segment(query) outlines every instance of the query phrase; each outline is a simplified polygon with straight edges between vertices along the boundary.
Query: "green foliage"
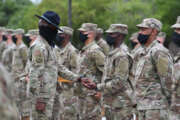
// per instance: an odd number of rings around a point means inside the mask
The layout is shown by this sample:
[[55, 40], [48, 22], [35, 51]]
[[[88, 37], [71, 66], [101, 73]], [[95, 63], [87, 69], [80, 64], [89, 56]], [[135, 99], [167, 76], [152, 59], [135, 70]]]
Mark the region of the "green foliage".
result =
[[158, 10], [157, 8], [157, 11], [156, 16], [160, 16], [160, 19], [163, 24], [163, 30], [161, 30], [167, 33], [167, 40], [165, 44], [167, 47], [171, 39], [171, 34], [172, 36], [173, 29], [171, 29], [171, 25], [175, 24], [177, 17], [178, 16], [180, 16], [180, 1], [178, 0], [157, 0], [156, 2]]
[[0, 25], [2, 26], [7, 25], [8, 21], [10, 18], [15, 12], [18, 8], [17, 9], [17, 5], [14, 4], [16, 3], [12, 0], [8, 0], [4, 1], [1, 0], [0, 3]]
[[[179, 3], [180, 5], [180, 0], [72, 0], [72, 27], [76, 30], [80, 27], [82, 23], [89, 22], [96, 23], [100, 27], [106, 30], [111, 24], [116, 23], [127, 24], [129, 31], [129, 35], [137, 31], [136, 24], [141, 23], [142, 19], [152, 17], [156, 18], [161, 20], [163, 24], [163, 31], [168, 33], [168, 38], [172, 32], [171, 25], [175, 23], [176, 19], [179, 14], [180, 8]], [[38, 20], [34, 15], [36, 14], [41, 15], [48, 10], [52, 10], [56, 12], [60, 15], [61, 19], [61, 25], [66, 25], [67, 27], [68, 21], [68, 0], [44, 0], [38, 5], [34, 5], [30, 3], [25, 0], [6, 0], [5, 3], [0, 2], [0, 25], [7, 25], [8, 21], [8, 27], [16, 28], [21, 27], [25, 29], [25, 30], [37, 28]], [[75, 31], [73, 42], [74, 44], [79, 45], [78, 36], [78, 31]], [[127, 37], [126, 43], [128, 44], [128, 36]], [[16, 1], [17, 5], [13, 2]]]
[[[6, 26], [12, 18], [14, 21], [15, 17], [16, 16], [24, 10], [24, 8], [30, 5], [32, 5], [32, 3], [28, 0], [1, 0], [0, 3], [0, 25], [2, 26]], [[24, 12], [25, 14], [25, 11]]]

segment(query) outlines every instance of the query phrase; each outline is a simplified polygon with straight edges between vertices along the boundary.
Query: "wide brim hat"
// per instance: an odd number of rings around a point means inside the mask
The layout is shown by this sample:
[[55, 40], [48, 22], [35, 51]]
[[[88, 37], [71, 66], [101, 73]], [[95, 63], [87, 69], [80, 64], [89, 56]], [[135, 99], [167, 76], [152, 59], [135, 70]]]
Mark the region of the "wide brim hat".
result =
[[63, 31], [58, 27], [60, 23], [60, 18], [58, 14], [52, 11], [46, 11], [42, 16], [36, 15], [34, 16], [38, 17], [38, 18], [43, 20], [47, 22], [47, 23], [52, 25], [58, 29], [58, 30]]
[[172, 28], [180, 28], [180, 15], [179, 17], [178, 15], [177, 20], [175, 24], [170, 27]]

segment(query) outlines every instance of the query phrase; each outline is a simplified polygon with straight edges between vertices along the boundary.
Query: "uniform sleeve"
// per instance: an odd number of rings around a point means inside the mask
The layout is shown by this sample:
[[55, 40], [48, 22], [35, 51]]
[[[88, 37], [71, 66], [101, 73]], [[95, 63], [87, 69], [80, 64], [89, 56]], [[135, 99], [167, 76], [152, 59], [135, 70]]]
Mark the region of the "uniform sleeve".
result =
[[103, 50], [106, 55], [108, 55], [109, 51], [110, 48], [109, 48], [108, 44], [104, 41], [103, 40], [102, 47], [103, 45]]
[[102, 74], [104, 72], [105, 64], [105, 55], [99, 50], [97, 50], [92, 53], [93, 59], [95, 62], [96, 66], [100, 72], [101, 70]]
[[25, 68], [28, 58], [27, 51], [27, 48], [25, 47], [21, 49], [20, 50], [20, 54]]
[[120, 89], [125, 91], [128, 85], [129, 88], [129, 85], [127, 81], [129, 74], [129, 66], [130, 66], [128, 57], [127, 56], [123, 56], [121, 57], [120, 57], [113, 62], [114, 66], [113, 64], [114, 68], [114, 73], [111, 80], [110, 80], [104, 84], [103, 83], [98, 85], [98, 87], [97, 85], [98, 89], [107, 88], [105, 89], [113, 90], [115, 88]]
[[7, 63], [7, 57], [6, 57], [8, 53], [8, 49], [6, 49], [2, 54], [2, 62], [5, 66]]
[[45, 63], [46, 65], [45, 60], [45, 58], [49, 57], [48, 56], [45, 49], [44, 49], [39, 46], [35, 46], [32, 50], [31, 48], [32, 52], [32, 59], [31, 63], [32, 61], [31, 65], [32, 63], [32, 68], [30, 68], [30, 72], [29, 76], [30, 80], [30, 91], [32, 94], [33, 95], [38, 95], [39, 93], [40, 86], [41, 76], [43, 75], [41, 75], [44, 68]]
[[79, 58], [79, 54], [75, 51], [72, 51], [70, 57], [70, 64], [69, 62], [71, 69], [71, 71], [75, 72], [76, 74], [79, 68], [79, 63], [78, 65], [79, 60], [78, 62]]
[[12, 61], [12, 50], [11, 49], [7, 49], [3, 52], [2, 57], [2, 62], [5, 66], [8, 71], [11, 71]]
[[4, 51], [7, 47], [6, 43], [5, 45], [4, 42], [1, 42], [0, 45], [0, 53], [1, 57], [0, 55], [0, 61], [2, 61], [2, 55]]
[[69, 80], [73, 82], [76, 82], [80, 76], [79, 75], [72, 72], [67, 68], [63, 65], [62, 64], [58, 64], [58, 75], [62, 77], [64, 79]]
[[79, 75], [72, 72], [66, 67], [62, 64], [63, 63], [58, 62], [59, 57], [58, 59], [59, 56], [57, 55], [59, 54], [56, 48], [55, 50], [54, 48], [55, 52], [56, 58], [58, 69], [58, 76], [62, 77], [64, 79], [69, 80], [75, 82], [79, 77]]
[[167, 98], [170, 99], [170, 96], [172, 92], [173, 76], [174, 67], [173, 66], [173, 61], [170, 55], [167, 53], [163, 51], [158, 51], [154, 54], [156, 55], [153, 55], [155, 63], [156, 68], [158, 75], [158, 76], [160, 80], [161, 85], [163, 89], [163, 91]]
[[171, 108], [170, 106], [171, 110], [175, 111], [174, 110], [176, 111], [174, 112], [177, 112], [176, 109], [177, 111], [176, 106], [178, 106], [179, 99], [178, 101], [179, 97], [179, 93], [180, 83], [180, 63], [176, 63], [174, 66], [174, 73], [173, 77], [174, 75], [172, 88], [171, 103]]

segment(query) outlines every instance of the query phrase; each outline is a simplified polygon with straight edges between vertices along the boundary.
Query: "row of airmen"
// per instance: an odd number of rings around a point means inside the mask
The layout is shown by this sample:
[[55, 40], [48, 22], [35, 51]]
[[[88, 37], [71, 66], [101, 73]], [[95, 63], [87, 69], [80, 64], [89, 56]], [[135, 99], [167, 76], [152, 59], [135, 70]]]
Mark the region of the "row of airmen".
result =
[[[162, 28], [162, 24], [159, 20], [152, 18], [144, 19], [141, 24], [138, 24], [139, 32], [131, 37], [131, 41], [135, 47], [130, 53], [128, 48], [124, 42], [125, 38], [128, 33], [128, 26], [124, 24], [112, 24], [107, 31], [106, 41], [102, 38], [103, 30], [93, 23], [84, 23], [79, 29], [79, 39], [83, 42], [83, 47], [80, 52], [72, 45], [70, 41], [73, 35], [73, 29], [65, 26], [59, 27], [59, 17], [54, 11], [47, 11], [41, 16], [35, 15], [40, 19], [38, 24], [39, 30], [30, 30], [23, 39], [24, 30], [20, 29], [14, 30], [0, 28], [0, 60], [4, 65], [6, 70], [0, 65], [0, 73], [2, 80], [1, 88], [2, 96], [0, 96], [2, 110], [1, 115], [7, 120], [13, 120], [17, 119], [28, 120], [98, 120], [174, 120], [180, 120], [180, 113], [179, 102], [180, 94], [179, 90], [180, 68], [180, 54], [178, 49], [180, 48], [180, 17], [178, 17], [176, 24], [172, 26], [175, 31], [172, 37], [172, 45], [170, 45], [171, 51], [165, 48], [157, 39]], [[17, 116], [15, 109], [19, 112]], [[10, 75], [6, 72], [7, 70]]]

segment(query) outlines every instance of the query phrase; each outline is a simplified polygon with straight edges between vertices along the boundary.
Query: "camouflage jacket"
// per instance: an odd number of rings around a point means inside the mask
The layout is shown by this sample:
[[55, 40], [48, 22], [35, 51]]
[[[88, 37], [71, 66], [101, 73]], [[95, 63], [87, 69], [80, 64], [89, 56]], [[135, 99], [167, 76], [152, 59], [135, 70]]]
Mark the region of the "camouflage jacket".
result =
[[132, 93], [132, 89], [130, 84], [131, 84], [128, 80], [129, 75], [129, 71], [132, 63], [132, 60], [127, 49], [128, 49], [126, 45], [123, 42], [118, 49], [117, 47], [110, 52], [109, 53], [106, 62], [106, 68], [107, 76], [105, 80], [105, 81], [100, 84], [96, 85], [99, 90], [104, 90], [104, 96], [103, 96], [105, 104], [110, 106], [114, 108], [120, 108], [128, 106], [132, 106], [132, 102], [130, 97]]
[[171, 106], [171, 110], [179, 114], [180, 114], [180, 51], [177, 55], [179, 55], [179, 57], [177, 56], [176, 56], [175, 60], [174, 69], [174, 80], [173, 89], [172, 100], [171, 104], [172, 102]]
[[138, 62], [140, 57], [139, 55], [141, 55], [139, 53], [143, 51], [143, 48], [140, 46], [134, 49], [133, 50], [132, 52], [131, 50], [131, 55], [130, 53], [132, 60], [133, 58], [133, 63], [131, 68], [129, 76], [129, 80], [130, 80], [133, 86], [134, 89], [135, 87], [136, 82], [134, 78], [135, 78], [136, 68]]
[[[80, 70], [79, 74], [86, 77], [91, 79], [93, 82], [97, 83], [101, 83], [102, 78], [104, 73], [105, 60], [105, 56], [102, 51], [101, 51], [99, 46], [94, 42], [93, 42], [89, 44], [88, 45], [83, 47], [80, 55]], [[81, 92], [84, 92], [80, 95], [87, 96], [87, 93], [91, 94], [94, 91], [89, 90], [84, 87], [79, 87], [82, 88]]]
[[55, 95], [57, 79], [57, 73], [58, 73], [64, 78], [70, 80], [74, 80], [75, 82], [79, 76], [75, 74], [74, 74], [62, 65], [61, 65], [57, 63], [57, 59], [54, 52], [53, 48], [50, 46], [49, 45], [46, 40], [44, 40], [40, 35], [31, 46], [30, 49], [29, 57], [30, 61], [29, 75], [30, 81], [30, 91], [32, 94], [33, 95], [44, 98], [50, 98], [54, 96]]
[[134, 78], [136, 82], [135, 87], [135, 92], [137, 104], [137, 108], [138, 110], [151, 109], [163, 109], [168, 107], [168, 101], [170, 101], [170, 97], [172, 92], [172, 86], [173, 80], [172, 82], [173, 68], [173, 61], [169, 53], [169, 51], [155, 40], [147, 47], [144, 47], [144, 50], [139, 53], [139, 57], [136, 69], [135, 78]]
[[29, 55], [30, 66], [29, 70], [30, 88], [30, 92], [36, 99], [36, 97], [43, 98], [50, 98], [54, 97], [56, 89], [57, 77], [57, 66], [54, 53], [53, 52], [53, 48], [49, 46], [49, 45], [46, 40], [44, 40], [40, 35], [31, 46], [30, 48]]
[[102, 37], [100, 40], [96, 42], [97, 44], [102, 50], [105, 55], [108, 55], [110, 48], [108, 44], [107, 44], [105, 40], [104, 41]]
[[1, 76], [0, 81], [0, 112], [1, 110], [0, 115], [2, 120], [17, 120], [19, 119], [18, 115], [18, 111], [13, 98], [13, 91], [14, 93], [13, 87], [14, 89], [13, 84], [13, 80], [11, 80], [10, 76], [2, 65], [1, 63], [0, 66], [0, 78]]
[[100, 83], [103, 75], [104, 69], [105, 60], [105, 56], [102, 51], [101, 51], [99, 46], [94, 42], [93, 42], [89, 44], [88, 45], [83, 47], [80, 55], [80, 64], [81, 62], [80, 69], [80, 74], [93, 80], [93, 82], [98, 83]]
[[1, 41], [0, 44], [0, 60], [2, 63], [2, 55], [4, 51], [7, 47], [7, 45], [5, 41]]
[[12, 70], [15, 76], [17, 77], [23, 73], [25, 69], [26, 64], [28, 59], [28, 57], [27, 52], [28, 54], [27, 48], [22, 42], [18, 47], [17, 45], [13, 51], [12, 62]]
[[7, 49], [5, 49], [2, 55], [2, 62], [3, 64], [10, 73], [12, 70], [12, 61], [13, 57], [12, 59], [13, 53], [13, 52], [16, 46], [14, 46], [16, 45], [12, 43], [11, 45], [8, 45]]
[[[77, 74], [79, 70], [79, 54], [76, 48], [70, 43], [68, 43], [64, 48], [60, 48], [56, 46], [54, 50], [57, 58], [57, 61], [59, 65], [63, 65], [65, 67], [70, 71]], [[61, 82], [59, 83], [61, 84], [59, 84], [62, 90], [64, 90], [62, 94], [66, 92], [66, 96], [73, 96], [74, 89], [76, 85], [77, 84], [69, 84]], [[60, 75], [59, 73], [59, 76], [60, 77], [63, 77], [61, 76]], [[61, 98], [64, 99], [66, 98]]]
[[132, 50], [131, 51], [130, 53], [132, 58], [133, 58], [143, 49], [141, 48], [143, 47], [139, 46], [137, 47]]
[[78, 62], [79, 58], [78, 50], [69, 42], [64, 48], [60, 48], [56, 46], [55, 49], [55, 53], [58, 60], [57, 61], [58, 63], [63, 65], [71, 71], [75, 73], [77, 73], [77, 71], [79, 66]]
[[174, 58], [179, 55], [176, 55], [179, 53], [180, 49], [180, 47], [173, 42], [172, 41], [169, 45], [169, 50], [173, 58]]

